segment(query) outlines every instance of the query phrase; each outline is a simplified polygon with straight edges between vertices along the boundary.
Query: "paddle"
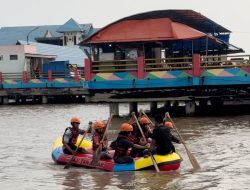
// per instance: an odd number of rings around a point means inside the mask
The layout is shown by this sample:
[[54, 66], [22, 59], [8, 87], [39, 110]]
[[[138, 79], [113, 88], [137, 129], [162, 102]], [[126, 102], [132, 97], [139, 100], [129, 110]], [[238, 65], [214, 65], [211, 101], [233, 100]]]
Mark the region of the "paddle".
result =
[[106, 125], [106, 128], [102, 138], [100, 142], [99, 146], [96, 151], [94, 156], [93, 157], [92, 162], [91, 160], [91, 165], [97, 165], [97, 164], [100, 159], [102, 147], [102, 143], [104, 140], [108, 130], [109, 126], [110, 126], [113, 115], [114, 114], [111, 114]]
[[71, 158], [68, 162], [64, 167], [64, 169], [68, 169], [70, 167], [75, 155], [77, 152], [77, 151], [81, 145], [83, 141], [83, 140], [90, 129], [92, 125], [92, 122], [89, 122], [89, 127], [88, 128], [84, 133], [81, 139], [79, 144], [78, 145]]
[[170, 116], [168, 112], [166, 112], [165, 117], [166, 117], [172, 122], [173, 126], [179, 137], [181, 141], [184, 146], [190, 161], [194, 169], [195, 170], [199, 170], [200, 168], [200, 166], [198, 162], [192, 153], [191, 153], [182, 137], [173, 121]]
[[[146, 143], [147, 141], [144, 134], [142, 129], [138, 121], [137, 117], [136, 117], [134, 112], [132, 112], [132, 116], [133, 116], [137, 124], [143, 138]], [[155, 158], [154, 160], [154, 156], [151, 154], [150, 150], [149, 153], [153, 164], [156, 170], [156, 172], [160, 172], [160, 171], [157, 164]]]
[[140, 113], [142, 114], [149, 120], [152, 125], [153, 127], [154, 125], [154, 124], [151, 120], [141, 108]]

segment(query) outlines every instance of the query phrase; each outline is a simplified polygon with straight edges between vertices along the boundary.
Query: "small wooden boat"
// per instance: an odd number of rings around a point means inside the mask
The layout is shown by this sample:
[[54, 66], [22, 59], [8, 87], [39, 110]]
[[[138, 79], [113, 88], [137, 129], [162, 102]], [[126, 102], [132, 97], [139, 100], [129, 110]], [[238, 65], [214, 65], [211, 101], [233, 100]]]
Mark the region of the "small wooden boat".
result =
[[[153, 163], [152, 162], [151, 157], [143, 158], [145, 157], [135, 158], [133, 163], [125, 164], [119, 164], [115, 163], [111, 158], [111, 160], [103, 159], [100, 160], [97, 165], [94, 166], [90, 164], [94, 156], [91, 154], [76, 154], [73, 159], [72, 161], [72, 165], [77, 166], [88, 168], [97, 168], [106, 171], [114, 172], [131, 171], [154, 169]], [[160, 170], [163, 171], [177, 170], [180, 166], [181, 161], [181, 157], [176, 153], [170, 153], [172, 154], [162, 155], [154, 155], [154, 157]], [[56, 164], [65, 164], [71, 159], [72, 155], [68, 155], [63, 153], [62, 149], [62, 145], [61, 138], [59, 138], [55, 141], [52, 153], [52, 157]], [[80, 147], [84, 148], [90, 152], [92, 152], [92, 145], [91, 141], [87, 140], [83, 140], [83, 141]], [[110, 151], [110, 154], [113, 155], [114, 151]], [[80, 141], [78, 137], [78, 139], [78, 144]]]

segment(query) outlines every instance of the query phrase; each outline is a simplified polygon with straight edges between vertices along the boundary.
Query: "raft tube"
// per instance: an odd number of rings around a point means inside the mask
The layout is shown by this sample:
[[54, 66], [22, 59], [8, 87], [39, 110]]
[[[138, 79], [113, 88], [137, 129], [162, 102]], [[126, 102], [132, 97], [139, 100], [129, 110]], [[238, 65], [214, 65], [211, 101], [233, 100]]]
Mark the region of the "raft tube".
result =
[[[96, 166], [91, 165], [91, 162], [93, 158], [93, 154], [76, 154], [73, 159], [72, 161], [72, 165], [81, 167], [90, 168], [95, 168], [100, 169], [106, 171], [113, 172], [134, 171], [143, 170], [154, 169], [153, 163], [152, 162], [151, 157], [143, 158], [145, 157], [136, 158], [135, 157], [134, 162], [127, 164], [120, 164], [114, 163], [113, 159], [109, 160], [101, 159]], [[181, 161], [182, 161], [180, 156], [176, 153], [170, 153], [172, 154], [162, 155], [154, 155], [154, 157], [160, 170], [160, 171], [164, 171], [177, 170], [180, 166]], [[68, 155], [63, 153], [62, 148], [62, 143], [61, 138], [58, 138], [55, 142], [53, 147], [52, 156], [53, 159], [55, 163], [64, 165], [71, 159], [72, 155]], [[92, 142], [88, 140], [83, 140], [83, 141], [80, 147], [84, 148], [90, 152], [92, 152]], [[110, 151], [110, 154], [113, 155], [115, 151]], [[80, 138], [79, 137], [77, 143], [81, 142], [80, 141]]]

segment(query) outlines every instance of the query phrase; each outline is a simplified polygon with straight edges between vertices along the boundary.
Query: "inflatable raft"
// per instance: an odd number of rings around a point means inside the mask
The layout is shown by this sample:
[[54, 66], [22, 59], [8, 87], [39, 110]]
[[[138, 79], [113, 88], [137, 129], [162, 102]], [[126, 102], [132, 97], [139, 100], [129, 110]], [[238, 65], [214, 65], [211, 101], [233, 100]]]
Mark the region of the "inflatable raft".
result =
[[[76, 154], [73, 159], [72, 161], [72, 165], [77, 166], [88, 168], [95, 168], [100, 169], [106, 171], [116, 172], [129, 171], [145, 170], [150, 169], [154, 169], [153, 163], [152, 162], [151, 157], [143, 158], [144, 157], [136, 158], [135, 158], [133, 163], [127, 164], [118, 164], [113, 162], [115, 161], [111, 160], [107, 160], [101, 159], [96, 166], [91, 165], [91, 162], [93, 158], [92, 154]], [[163, 171], [177, 170], [180, 166], [181, 161], [182, 161], [180, 156], [176, 153], [170, 153], [172, 154], [164, 155], [154, 155], [154, 157], [160, 170]], [[63, 153], [62, 149], [62, 145], [61, 138], [58, 138], [55, 142], [53, 147], [52, 156], [53, 160], [58, 164], [65, 164], [71, 159], [72, 155], [68, 155]], [[83, 140], [83, 141], [80, 147], [84, 148], [90, 152], [92, 152], [92, 145], [91, 141], [87, 140]], [[114, 152], [115, 151], [110, 151], [111, 156]], [[78, 142], [79, 144], [80, 140], [78, 137]]]

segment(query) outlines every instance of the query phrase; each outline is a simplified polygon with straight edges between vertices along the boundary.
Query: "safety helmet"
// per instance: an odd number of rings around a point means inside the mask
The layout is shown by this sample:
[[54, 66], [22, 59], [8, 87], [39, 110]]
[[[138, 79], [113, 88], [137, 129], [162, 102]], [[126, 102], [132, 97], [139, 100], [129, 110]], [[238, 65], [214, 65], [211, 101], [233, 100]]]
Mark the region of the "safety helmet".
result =
[[93, 125], [94, 129], [98, 129], [106, 127], [105, 126], [105, 125], [103, 121], [96, 121], [96, 123], [95, 121]]
[[80, 124], [81, 123], [80, 118], [76, 117], [74, 117], [71, 119], [71, 123], [79, 123]]
[[121, 123], [120, 129], [121, 131], [132, 132], [133, 130], [132, 124], [131, 126], [129, 123], [123, 123], [122, 125]]
[[173, 126], [172, 122], [165, 122], [165, 126], [168, 128], [171, 128], [172, 130]]
[[150, 122], [148, 118], [144, 117], [142, 117], [141, 119], [140, 117], [139, 123], [142, 124], [150, 124]]

